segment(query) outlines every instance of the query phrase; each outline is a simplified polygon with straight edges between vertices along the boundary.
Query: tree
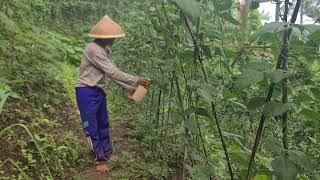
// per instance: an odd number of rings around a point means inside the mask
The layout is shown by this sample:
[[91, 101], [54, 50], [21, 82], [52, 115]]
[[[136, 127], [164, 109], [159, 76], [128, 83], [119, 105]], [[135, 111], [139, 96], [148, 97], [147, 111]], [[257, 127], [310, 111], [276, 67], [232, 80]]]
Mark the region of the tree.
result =
[[316, 20], [319, 19], [320, 15], [320, 1], [318, 0], [305, 0], [304, 5], [304, 9], [305, 13], [307, 16], [312, 18]]

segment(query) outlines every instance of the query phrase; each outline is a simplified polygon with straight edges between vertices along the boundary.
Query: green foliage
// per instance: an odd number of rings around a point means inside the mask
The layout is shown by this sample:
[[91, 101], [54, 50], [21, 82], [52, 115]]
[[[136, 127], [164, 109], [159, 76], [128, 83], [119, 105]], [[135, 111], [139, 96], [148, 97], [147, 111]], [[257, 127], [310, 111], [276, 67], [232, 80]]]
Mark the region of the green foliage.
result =
[[267, 149], [277, 155], [278, 155], [271, 163], [273, 169], [278, 178], [283, 179], [295, 179], [298, 173], [298, 168], [302, 168], [308, 171], [312, 170], [312, 167], [311, 162], [308, 156], [303, 152], [296, 150], [287, 150], [283, 148], [281, 143], [275, 138], [271, 136], [267, 138], [266, 145]]
[[319, 7], [320, 7], [320, 3], [316, 0], [309, 0], [305, 2], [305, 9], [303, 9], [307, 12], [305, 14], [310, 17], [314, 19], [319, 18], [320, 14]]
[[213, 102], [215, 101], [215, 97], [217, 94], [217, 93], [216, 89], [212, 86], [208, 84], [206, 84], [202, 85], [198, 90], [197, 93], [205, 100], [209, 102]]
[[300, 113], [308, 118], [315, 120], [319, 119], [320, 118], [320, 114], [316, 111], [308, 109], [303, 109]]
[[296, 179], [297, 173], [297, 168], [294, 163], [290, 160], [289, 159], [287, 155], [283, 156], [281, 156], [276, 158], [272, 163], [273, 170], [274, 170], [277, 176], [277, 178], [285, 180], [289, 180]]
[[261, 81], [265, 78], [265, 72], [266, 72], [270, 70], [272, 66], [270, 63], [262, 62], [252, 62], [241, 66], [240, 69], [242, 72], [242, 73], [237, 79], [235, 83], [234, 88], [239, 91], [250, 86], [251, 85]]
[[213, 166], [209, 166], [205, 164], [198, 164], [192, 167], [188, 166], [187, 167], [187, 168], [189, 172], [192, 179], [196, 179], [203, 180], [207, 179], [212, 176], [214, 176]]
[[261, 81], [264, 79], [264, 74], [265, 73], [254, 70], [247, 70], [246, 72], [242, 74], [238, 77], [236, 82], [234, 88], [238, 90], [241, 90], [250, 86], [251, 85]]
[[7, 159], [6, 160], [2, 162], [3, 161], [0, 161], [1, 165], [0, 163], [0, 167], [4, 166], [6, 163], [10, 163], [14, 165], [19, 171], [22, 175], [24, 179], [28, 180], [31, 179], [24, 171], [25, 170], [21, 169], [17, 163], [18, 162], [16, 162], [13, 160], [9, 158]]
[[18, 98], [19, 98], [19, 95], [11, 90], [11, 89], [8, 85], [2, 84], [0, 82], [0, 115], [1, 113], [5, 103], [9, 97]]
[[276, 70], [269, 71], [267, 74], [267, 77], [268, 75], [272, 83], [277, 83], [281, 81], [286, 78], [287, 78], [292, 74], [288, 72], [288, 71], [280, 69], [276, 69]]
[[[34, 135], [28, 134], [34, 137], [33, 142], [37, 143], [35, 147], [22, 135], [11, 144], [17, 144], [17, 155], [22, 157], [9, 159], [5, 163], [16, 162], [19, 166], [15, 166], [22, 177], [33, 177], [51, 179], [55, 178], [62, 179], [69, 177], [70, 170], [76, 166], [80, 168], [84, 162], [81, 152], [82, 146], [74, 134], [61, 134], [58, 138], [55, 134], [56, 131], [48, 130], [48, 128], [62, 129], [58, 125], [55, 114], [59, 110], [58, 106], [67, 106], [61, 101], [65, 96], [64, 89], [56, 89], [58, 76], [65, 75], [65, 78], [59, 77], [65, 85], [69, 97], [72, 98], [75, 72], [71, 72], [72, 66], [60, 62], [64, 61], [72, 64], [79, 65], [81, 59], [84, 42], [68, 35], [55, 31], [50, 26], [54, 24], [48, 15], [55, 2], [41, 1], [23, 4], [19, 1], [5, 1], [0, 12], [0, 39], [1, 43], [0, 48], [0, 73], [1, 77], [0, 90], [0, 101], [1, 123], [0, 130], [5, 130], [6, 125], [13, 125], [21, 121], [29, 125], [24, 127], [36, 132]], [[2, 175], [5, 177], [14, 177], [14, 171]], [[65, 25], [63, 29], [67, 31], [72, 28]], [[13, 10], [17, 11], [14, 15], [9, 12]], [[9, 135], [8, 138], [15, 137], [15, 135]], [[29, 11], [32, 9], [38, 9], [38, 11]], [[35, 120], [31, 122], [30, 117]], [[60, 137], [63, 139], [56, 141]], [[10, 147], [2, 149], [5, 150]]]
[[[0, 137], [2, 137], [7, 131], [12, 129], [13, 128], [17, 126], [18, 127], [22, 127], [27, 133], [34, 143], [40, 156], [50, 178], [53, 179], [53, 177], [46, 162], [42, 151], [41, 152], [41, 148], [37, 141], [36, 142], [35, 138], [30, 131], [25, 125], [21, 124], [14, 124], [10, 126], [9, 126], [4, 129], [0, 131]], [[29, 154], [27, 154], [28, 161], [29, 163], [29, 159], [32, 163], [35, 161], [32, 161], [32, 156], [31, 154], [31, 158]]]
[[74, 90], [74, 83], [76, 80], [79, 73], [78, 74], [78, 69], [73, 66], [71, 66], [66, 62], [57, 62], [56, 65], [57, 69], [56, 70], [56, 75], [57, 73], [56, 79], [58, 79], [63, 85], [65, 90], [66, 90], [68, 97], [72, 100], [74, 104], [76, 104], [76, 100]]
[[275, 138], [271, 136], [269, 136], [266, 140], [266, 148], [267, 150], [276, 154], [280, 154], [284, 151], [285, 151], [281, 143]]
[[[138, 120], [132, 119], [135, 124], [131, 135], [143, 143], [146, 159], [137, 159], [136, 154], [125, 153], [122, 164], [113, 166], [111, 171], [116, 172], [112, 176], [118, 179], [150, 178], [163, 179], [171, 176], [175, 172], [186, 171], [184, 175], [178, 173], [177, 179], [207, 179], [211, 178], [230, 179], [225, 153], [229, 154], [231, 166], [237, 179], [245, 178], [259, 118], [262, 112], [267, 119], [262, 139], [265, 145], [258, 148], [257, 156], [254, 162], [254, 179], [270, 179], [275, 176], [279, 179], [310, 179], [318, 176], [319, 167], [319, 97], [319, 56], [320, 30], [319, 25], [302, 25], [274, 22], [261, 26], [261, 17], [256, 9], [265, 1], [252, 1], [247, 32], [242, 32], [237, 4], [230, 0], [223, 1], [219, 0], [201, 1], [194, 0], [150, 1], [96, 1], [75, 0], [65, 1], [53, 0], [21, 1], [0, 1], [0, 73], [1, 77], [0, 94], [0, 120], [6, 124], [0, 126], [1, 130], [8, 126], [23, 120], [35, 134], [31, 134], [40, 147], [35, 149], [30, 142], [21, 138], [16, 142], [21, 160], [12, 159], [2, 160], [1, 163], [12, 163], [19, 173], [16, 177], [27, 179], [29, 175], [38, 165], [47, 163], [49, 167], [39, 168], [39, 178], [50, 178], [49, 171], [56, 179], [69, 179], [69, 170], [77, 166], [85, 165], [80, 141], [77, 136], [71, 132], [63, 133], [59, 131], [69, 118], [55, 115], [62, 111], [60, 107], [67, 104], [61, 97], [71, 98], [75, 104], [74, 86], [83, 49], [87, 40], [86, 35], [93, 24], [106, 14], [114, 18], [124, 29], [127, 35], [125, 39], [117, 41], [113, 48], [115, 62], [122, 70], [136, 74], [145, 73], [152, 79], [152, 85], [144, 102], [136, 106], [119, 97], [119, 90], [108, 88], [109, 103], [112, 110], [119, 109], [119, 114], [130, 109], [137, 112]], [[288, 43], [288, 70], [275, 68], [283, 42], [283, 33], [287, 30], [292, 30], [292, 35]], [[288, 139], [289, 149], [283, 148], [283, 143], [279, 142], [283, 128], [281, 116], [288, 111]], [[288, 102], [281, 102], [284, 79], [286, 79], [288, 88]], [[274, 93], [270, 102], [266, 102], [267, 86], [274, 86]], [[8, 129], [6, 138], [16, 137]], [[215, 129], [218, 122], [221, 129]], [[222, 138], [226, 147], [222, 147]], [[126, 171], [117, 171], [117, 167]], [[65, 109], [74, 113], [70, 108]]]
[[215, 7], [217, 11], [223, 11], [228, 10], [232, 7], [233, 1], [231, 0], [224, 0], [226, 1], [218, 0], [214, 0], [212, 1], [214, 5], [214, 7]]
[[[182, 33], [188, 31], [184, 22], [178, 20], [176, 13], [169, 4], [161, 3], [154, 3], [155, 10], [144, 16], [152, 22], [152, 26], [147, 28], [151, 33], [144, 37], [146, 42], [158, 42], [153, 49], [144, 51], [141, 55], [149, 55], [150, 59], [159, 59], [146, 64], [144, 71], [154, 80], [153, 85], [146, 100], [145, 110], [141, 112], [140, 131], [145, 132], [145, 143], [155, 150], [162, 153], [164, 148], [184, 155], [184, 148], [193, 150], [197, 156], [190, 154], [190, 161], [187, 154], [186, 161], [182, 160], [188, 170], [191, 178], [201, 177], [206, 179], [209, 175], [202, 171], [206, 168], [205, 164], [191, 162], [204, 159], [206, 149], [209, 156], [217, 157], [217, 163], [213, 163], [215, 174], [223, 178], [227, 177], [228, 171], [224, 162], [224, 151], [220, 143], [220, 138], [213, 122], [213, 114], [215, 110], [224, 130], [223, 135], [227, 140], [227, 148], [231, 149], [231, 163], [236, 165], [236, 172], [239, 178], [244, 178], [250, 155], [247, 148], [253, 144], [255, 129], [258, 125], [257, 119], [262, 113], [268, 118], [267, 129], [264, 133], [268, 135], [273, 134], [280, 136], [282, 129], [278, 121], [284, 112], [289, 112], [289, 133], [290, 145], [295, 146], [295, 137], [291, 133], [297, 130], [296, 122], [308, 126], [300, 113], [302, 106], [315, 107], [313, 96], [310, 92], [305, 97], [310, 96], [308, 101], [296, 98], [298, 89], [304, 92], [303, 88], [310, 88], [310, 84], [305, 86], [300, 83], [294, 86], [310, 72], [312, 65], [305, 62], [317, 57], [313, 56], [320, 49], [313, 49], [307, 44], [311, 39], [307, 32], [316, 32], [307, 29], [318, 28], [278, 22], [269, 23], [259, 28], [260, 19], [258, 15], [249, 20], [253, 25], [247, 34], [252, 35], [251, 42], [245, 42], [242, 49], [236, 47], [244, 38], [236, 38], [239, 33], [238, 21], [234, 18], [233, 1], [215, 1], [201, 2], [201, 9], [200, 22], [192, 22], [191, 28], [195, 39], [201, 52], [198, 59], [197, 48], [193, 50], [189, 47], [194, 46], [191, 35]], [[282, 176], [281, 172], [272, 171], [272, 165], [276, 166], [282, 163], [281, 168], [292, 170], [292, 166], [299, 167], [292, 159], [293, 165], [283, 166], [285, 160], [280, 159], [272, 163], [273, 154], [282, 157], [281, 153], [285, 153], [282, 143], [276, 143], [269, 140], [268, 147], [259, 151], [255, 164], [255, 178], [270, 179], [273, 175]], [[289, 47], [294, 47], [295, 42], [298, 48], [290, 49], [288, 62], [290, 70], [276, 69], [276, 61], [279, 55], [285, 30], [292, 30], [292, 36]], [[281, 103], [281, 86], [285, 78], [293, 89], [289, 88], [289, 103]], [[271, 102], [266, 102], [266, 89], [271, 84], [275, 87]], [[187, 4], [178, 6], [191, 21], [192, 18], [190, 14], [195, 12], [186, 8], [188, 1], [183, 1]], [[167, 148], [168, 143], [182, 142], [177, 150]], [[170, 68], [166, 68], [167, 59], [182, 59], [170, 64]], [[303, 171], [297, 168], [293, 175], [305, 176]], [[152, 16], [156, 16], [157, 22], [167, 27], [160, 30]], [[317, 86], [319, 77], [313, 76], [312, 81], [316, 83], [311, 86]], [[252, 9], [257, 8], [261, 1], [254, 1]], [[135, 21], [127, 24], [137, 23], [142, 25], [146, 24]], [[138, 38], [141, 33], [132, 33]], [[211, 103], [217, 106], [211, 110]], [[256, 15], [254, 11], [250, 11], [251, 15]], [[234, 62], [239, 65], [229, 66]], [[307, 49], [315, 52], [310, 54]], [[308, 54], [313, 57], [305, 58]], [[242, 73], [236, 77], [232, 75]], [[130, 67], [134, 68], [135, 62]], [[305, 143], [302, 147], [308, 147]], [[140, 3], [137, 7], [142, 7]], [[302, 114], [307, 110], [302, 110]], [[155, 130], [150, 130], [151, 126]]]
[[263, 97], [254, 97], [250, 99], [247, 106], [248, 108], [248, 109], [252, 111], [257, 109], [258, 108], [262, 107], [265, 103], [265, 98]]
[[260, 72], [265, 72], [270, 70], [271, 68], [272, 70], [273, 65], [269, 63], [265, 62], [249, 62], [249, 63], [241, 65], [240, 68], [241, 72], [244, 72], [252, 70]]
[[293, 105], [291, 104], [285, 104], [278, 102], [267, 102], [264, 107], [263, 112], [263, 113], [265, 116], [270, 118], [273, 117], [281, 115], [286, 112], [293, 108]]
[[234, 88], [237, 90], [243, 90], [243, 89], [248, 87], [253, 84], [260, 82], [265, 79], [269, 79], [272, 83], [276, 83], [280, 82], [284, 79], [289, 77], [293, 74], [285, 70], [279, 69], [271, 70], [272, 64], [263, 62], [264, 63], [258, 62], [252, 62], [241, 66], [240, 69], [242, 73], [237, 79], [235, 82]]
[[174, 0], [174, 1], [177, 5], [188, 18], [193, 21], [196, 21], [200, 15], [200, 3], [195, 0]]

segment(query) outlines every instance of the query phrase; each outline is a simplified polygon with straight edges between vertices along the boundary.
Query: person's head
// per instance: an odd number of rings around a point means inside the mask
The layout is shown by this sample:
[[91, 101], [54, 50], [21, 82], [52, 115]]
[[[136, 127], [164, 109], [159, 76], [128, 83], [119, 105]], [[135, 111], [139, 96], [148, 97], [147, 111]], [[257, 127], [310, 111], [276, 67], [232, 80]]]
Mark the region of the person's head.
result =
[[112, 46], [113, 42], [114, 42], [115, 38], [103, 38], [105, 39], [101, 38], [97, 38], [93, 41], [95, 42], [101, 46], [104, 47], [108, 46]]
[[109, 46], [111, 46], [114, 40], [125, 36], [125, 34], [121, 27], [108, 16], [104, 16], [91, 30], [89, 34], [89, 35], [92, 39], [93, 37], [95, 42], [104, 47]]

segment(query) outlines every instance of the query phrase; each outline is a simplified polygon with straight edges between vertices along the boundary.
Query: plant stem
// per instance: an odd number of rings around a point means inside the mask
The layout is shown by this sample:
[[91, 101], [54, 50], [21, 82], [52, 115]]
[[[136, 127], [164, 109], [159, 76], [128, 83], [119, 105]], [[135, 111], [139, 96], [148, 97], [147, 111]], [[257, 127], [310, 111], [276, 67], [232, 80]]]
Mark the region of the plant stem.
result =
[[21, 169], [17, 163], [18, 162], [16, 162], [10, 158], [7, 159], [3, 162], [0, 164], [0, 168], [5, 164], [9, 162], [18, 169], [18, 170], [23, 176], [26, 180], [31, 180], [31, 178]]
[[[257, 130], [256, 136], [250, 159], [250, 160], [247, 172], [246, 180], [250, 180], [253, 164], [258, 147], [259, 146], [262, 133], [264, 126], [265, 118], [266, 117], [262, 114], [260, 118], [259, 125], [258, 129]], [[276, 69], [280, 69], [281, 67], [281, 65], [287, 57], [288, 51], [288, 45], [285, 44], [285, 41], [282, 46], [282, 49], [280, 55], [279, 55], [277, 64]], [[301, 0], [297, 0], [297, 1], [290, 23], [295, 23], [297, 17], [301, 2]], [[271, 100], [274, 89], [275, 84], [273, 83], [272, 82], [269, 86], [267, 96], [265, 102], [269, 102]], [[290, 28], [287, 33], [284, 34], [284, 39], [285, 39], [289, 40], [291, 35], [292, 30]], [[286, 3], [290, 3], [288, 2], [290, 1], [286, 0]], [[287, 14], [284, 15], [287, 16]]]
[[15, 126], [22, 127], [27, 133], [31, 138], [35, 145], [38, 151], [42, 161], [43, 162], [48, 173], [51, 179], [53, 179], [53, 177], [49, 168], [47, 164], [44, 156], [41, 150], [40, 145], [39, 145], [30, 131], [25, 125], [21, 124], [14, 124], [12, 125], [7, 127], [1, 131], [0, 132], [0, 137], [7, 131], [15, 127]]
[[[234, 180], [234, 174], [232, 168], [231, 162], [229, 156], [226, 144], [223, 136], [222, 131], [219, 120], [218, 115], [217, 115], [215, 106], [213, 102], [211, 102], [211, 105], [213, 116], [215, 120], [216, 125], [219, 133], [220, 140], [222, 144], [226, 158], [227, 163], [230, 176], [231, 180]], [[191, 28], [187, 22], [187, 20], [184, 16], [185, 23], [188, 30], [190, 34], [193, 41], [195, 47], [199, 48], [192, 31]], [[198, 53], [198, 58], [201, 63], [203, 75], [204, 75], [206, 83], [208, 83], [207, 77], [204, 69], [200, 55]]]
[[[175, 82], [178, 94], [179, 111], [182, 113], [183, 111], [184, 113], [184, 108], [182, 98], [180, 91], [180, 87], [179, 84], [178, 79], [175, 72], [173, 72], [173, 75]], [[182, 179], [184, 180], [186, 175], [186, 163], [187, 153], [186, 155], [187, 149], [187, 129], [186, 131], [185, 144], [184, 143], [185, 148], [184, 155], [183, 168]], [[184, 115], [182, 115], [184, 123], [186, 120], [186, 119]]]
[[[288, 150], [288, 131], [287, 127], [288, 115], [286, 111], [282, 116], [282, 129], [283, 137], [282, 139], [284, 148], [287, 150]], [[288, 99], [287, 92], [287, 78], [285, 78], [282, 83], [282, 94], [283, 92], [282, 101], [283, 103], [287, 103]], [[283, 46], [286, 48], [284, 49], [288, 49], [288, 34], [289, 32], [287, 28], [286, 28], [284, 32], [283, 41]], [[289, 6], [289, 0], [286, 0], [285, 3], [285, 8], [284, 21], [287, 22], [288, 22], [288, 18]], [[285, 57], [283, 57], [282, 67], [281, 68], [285, 70], [288, 68], [286, 68], [287, 60], [287, 54], [284, 54]]]

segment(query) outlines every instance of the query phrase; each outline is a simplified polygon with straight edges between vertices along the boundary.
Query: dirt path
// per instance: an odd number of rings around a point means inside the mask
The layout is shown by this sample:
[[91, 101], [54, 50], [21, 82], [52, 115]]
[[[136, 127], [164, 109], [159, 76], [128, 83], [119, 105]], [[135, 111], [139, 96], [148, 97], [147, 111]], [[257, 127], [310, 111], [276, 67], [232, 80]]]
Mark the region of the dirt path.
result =
[[[79, 174], [79, 179], [90, 180], [104, 180], [108, 179], [112, 180], [127, 179], [140, 179], [138, 174], [143, 174], [144, 169], [137, 169], [137, 162], [141, 162], [141, 159], [143, 159], [142, 155], [140, 146], [140, 142], [131, 137], [130, 136], [130, 130], [134, 129], [132, 123], [134, 119], [135, 115], [127, 113], [129, 114], [110, 114], [111, 124], [111, 136], [113, 143], [114, 152], [120, 157], [120, 162], [116, 163], [110, 165], [110, 169], [109, 172], [101, 173], [96, 171], [93, 162], [88, 163], [86, 168]], [[92, 155], [87, 154], [92, 159]], [[136, 175], [137, 177], [133, 177]]]

